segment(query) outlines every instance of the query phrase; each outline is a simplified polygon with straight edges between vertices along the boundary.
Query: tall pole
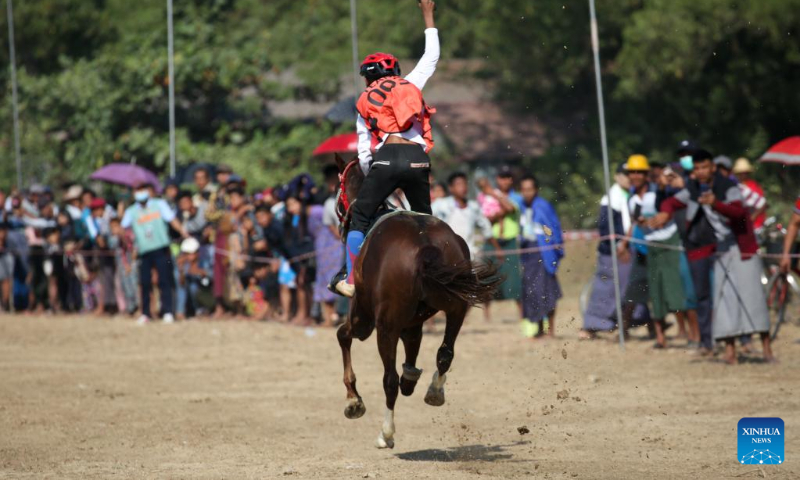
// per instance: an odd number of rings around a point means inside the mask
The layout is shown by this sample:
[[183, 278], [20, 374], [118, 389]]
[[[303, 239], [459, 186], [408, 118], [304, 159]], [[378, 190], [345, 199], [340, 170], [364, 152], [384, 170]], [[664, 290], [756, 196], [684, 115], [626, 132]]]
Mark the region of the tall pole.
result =
[[[595, 7], [595, 0], [589, 0], [591, 24], [591, 38], [594, 61], [598, 106], [604, 175], [605, 189], [609, 197], [608, 208], [611, 208], [610, 201], [611, 180], [608, 153], [604, 105], [600, 65], [598, 30]], [[613, 268], [613, 275], [620, 348], [623, 352], [625, 350], [624, 337], [624, 326], [619, 278], [619, 270], [617, 254], [617, 246], [613, 217], [610, 213], [608, 216], [609, 231], [612, 235], [610, 239]]]
[[19, 121], [18, 98], [16, 67], [14, 37], [14, 25], [12, 0], [6, 0], [7, 12], [9, 47], [10, 67], [12, 87], [13, 128], [17, 179], [17, 188], [22, 191], [23, 185], [21, 162], [20, 131]]
[[356, 0], [350, 0], [351, 31], [352, 41], [353, 70], [354, 78], [354, 92], [357, 99], [363, 87], [363, 85], [360, 79], [359, 66], [359, 60], [358, 37]]
[[168, 43], [168, 73], [169, 81], [168, 85], [169, 97], [169, 120], [170, 164], [170, 176], [173, 177], [176, 175], [176, 157], [175, 134], [175, 108], [174, 85], [175, 81], [174, 70], [174, 55], [173, 32], [173, 17], [172, 0], [167, 0]]

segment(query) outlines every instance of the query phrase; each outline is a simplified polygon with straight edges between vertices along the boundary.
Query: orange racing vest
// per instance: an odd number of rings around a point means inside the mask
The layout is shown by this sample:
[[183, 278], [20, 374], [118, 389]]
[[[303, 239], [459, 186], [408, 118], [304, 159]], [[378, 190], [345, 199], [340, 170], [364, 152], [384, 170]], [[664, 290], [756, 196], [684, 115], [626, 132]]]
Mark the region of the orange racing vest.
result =
[[361, 95], [356, 105], [358, 113], [363, 117], [369, 130], [379, 141], [383, 141], [387, 134], [407, 132], [412, 126], [414, 118], [418, 120], [421, 124], [426, 145], [425, 151], [429, 152], [434, 146], [430, 118], [437, 111], [425, 103], [421, 91], [412, 83], [398, 76], [391, 76], [382, 78], [372, 83]]

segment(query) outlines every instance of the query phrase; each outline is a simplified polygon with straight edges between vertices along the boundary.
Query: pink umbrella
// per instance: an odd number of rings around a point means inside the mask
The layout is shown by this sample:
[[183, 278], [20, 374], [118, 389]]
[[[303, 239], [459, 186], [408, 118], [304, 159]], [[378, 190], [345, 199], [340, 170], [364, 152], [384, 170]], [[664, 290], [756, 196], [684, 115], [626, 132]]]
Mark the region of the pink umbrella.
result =
[[763, 154], [759, 160], [762, 162], [767, 162], [780, 163], [789, 166], [795, 166], [800, 165], [800, 136], [794, 136], [785, 139], [772, 146], [767, 152]]
[[133, 188], [138, 184], [143, 182], [148, 183], [159, 192], [161, 191], [161, 185], [156, 175], [152, 172], [142, 167], [136, 165], [124, 163], [112, 163], [103, 167], [91, 174], [90, 179], [104, 181], [109, 183], [127, 186]]
[[[357, 153], [358, 138], [356, 133], [349, 133], [332, 136], [323, 142], [313, 151], [313, 155], [321, 155], [335, 153]], [[377, 145], [377, 141], [373, 136], [372, 143], [372, 149]]]

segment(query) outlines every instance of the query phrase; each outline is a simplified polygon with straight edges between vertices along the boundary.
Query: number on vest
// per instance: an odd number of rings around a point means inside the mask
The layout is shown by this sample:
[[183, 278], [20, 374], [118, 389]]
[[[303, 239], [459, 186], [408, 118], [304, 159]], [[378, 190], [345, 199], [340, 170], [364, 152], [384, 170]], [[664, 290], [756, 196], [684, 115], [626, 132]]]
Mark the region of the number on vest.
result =
[[[377, 107], [382, 107], [387, 97], [387, 93], [389, 93], [399, 84], [394, 80], [388, 79], [383, 81], [375, 88], [369, 90], [367, 97], [369, 102]], [[410, 83], [406, 80], [400, 78], [399, 85], [406, 85]], [[378, 99], [374, 98], [378, 96]]]

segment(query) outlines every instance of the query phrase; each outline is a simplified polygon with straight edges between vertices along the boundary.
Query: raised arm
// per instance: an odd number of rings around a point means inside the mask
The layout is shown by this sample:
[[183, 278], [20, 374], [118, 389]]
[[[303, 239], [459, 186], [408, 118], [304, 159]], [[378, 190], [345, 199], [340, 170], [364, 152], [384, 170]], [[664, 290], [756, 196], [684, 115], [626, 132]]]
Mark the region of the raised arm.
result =
[[370, 163], [372, 159], [371, 144], [371, 134], [362, 115], [358, 115], [356, 127], [357, 127], [357, 135], [358, 139], [357, 148], [360, 167], [365, 175], [370, 171]]
[[421, 0], [419, 4], [422, 11], [426, 27], [425, 34], [426, 39], [425, 52], [415, 67], [405, 78], [416, 86], [422, 90], [427, 82], [435, 71], [440, 55], [440, 47], [438, 35], [438, 31], [435, 26], [434, 15], [435, 3], [431, 0]]

